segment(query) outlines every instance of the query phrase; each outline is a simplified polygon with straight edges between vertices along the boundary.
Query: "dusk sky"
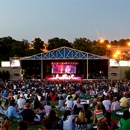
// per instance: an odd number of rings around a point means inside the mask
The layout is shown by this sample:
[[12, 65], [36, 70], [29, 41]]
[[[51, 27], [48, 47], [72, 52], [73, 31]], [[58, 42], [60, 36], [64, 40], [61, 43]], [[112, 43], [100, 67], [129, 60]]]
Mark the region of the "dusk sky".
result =
[[32, 38], [41, 38], [46, 44], [49, 39], [56, 37], [62, 38], [67, 40], [72, 43], [76, 38], [86, 38], [91, 40], [91, 41], [100, 39], [100, 38], [109, 40], [110, 41], [124, 39], [130, 39], [130, 0], [0, 0], [0, 38], [9, 36], [14, 39], [22, 41], [24, 38], [30, 42], [32, 41]]

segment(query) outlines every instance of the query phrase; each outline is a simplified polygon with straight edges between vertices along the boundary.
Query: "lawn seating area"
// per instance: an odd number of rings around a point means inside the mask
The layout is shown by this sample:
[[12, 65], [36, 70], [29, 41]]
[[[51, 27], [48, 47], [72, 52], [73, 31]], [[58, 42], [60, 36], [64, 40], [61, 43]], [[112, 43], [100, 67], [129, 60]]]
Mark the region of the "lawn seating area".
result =
[[[12, 130], [16, 130], [18, 125], [18, 122], [22, 119], [18, 119], [14, 118], [12, 120], [11, 118], [12, 126]], [[112, 114], [112, 119], [113, 119], [118, 123], [120, 119], [122, 116], [121, 115], [117, 115], [116, 112], [118, 111], [113, 111]], [[29, 125], [28, 130], [39, 130], [37, 129], [42, 128], [42, 125], [41, 124], [37, 124], [33, 125]], [[51, 106], [54, 107], [52, 108], [58, 112], [59, 116], [62, 116], [64, 113], [64, 111], [57, 110], [55, 107], [57, 104], [58, 106], [58, 102], [51, 102]], [[122, 112], [127, 109], [129, 108], [124, 108], [120, 110], [117, 110], [121, 112]], [[87, 108], [92, 111], [95, 109], [92, 107]], [[1, 114], [0, 113], [0, 117], [4, 118], [6, 116]], [[96, 126], [96, 124], [95, 124], [91, 126]], [[95, 128], [91, 129], [94, 130], [94, 129]]]

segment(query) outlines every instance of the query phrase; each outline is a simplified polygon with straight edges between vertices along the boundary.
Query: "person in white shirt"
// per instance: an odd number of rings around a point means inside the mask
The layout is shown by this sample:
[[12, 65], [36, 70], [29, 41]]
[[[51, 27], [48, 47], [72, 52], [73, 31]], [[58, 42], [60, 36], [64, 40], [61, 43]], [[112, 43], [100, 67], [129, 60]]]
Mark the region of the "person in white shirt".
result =
[[74, 117], [75, 116], [71, 115], [71, 111], [67, 110], [68, 111], [65, 111], [63, 118], [62, 116], [63, 124], [63, 130], [72, 130], [73, 124], [73, 122], [72, 122], [74, 118]]
[[15, 90], [13, 97], [17, 103], [18, 98], [18, 94]]
[[73, 105], [73, 101], [69, 99], [71, 98], [69, 96], [68, 99], [65, 103], [67, 109], [72, 109]]
[[14, 84], [13, 87], [15, 91], [17, 87], [17, 86]]
[[107, 112], [108, 111], [111, 109], [111, 100], [110, 102], [108, 95], [107, 97], [106, 95], [105, 100], [103, 100], [102, 104], [103, 104]]
[[26, 103], [26, 101], [23, 97], [23, 95], [20, 95], [20, 97], [17, 102], [18, 106], [19, 109], [23, 109], [23, 108]]

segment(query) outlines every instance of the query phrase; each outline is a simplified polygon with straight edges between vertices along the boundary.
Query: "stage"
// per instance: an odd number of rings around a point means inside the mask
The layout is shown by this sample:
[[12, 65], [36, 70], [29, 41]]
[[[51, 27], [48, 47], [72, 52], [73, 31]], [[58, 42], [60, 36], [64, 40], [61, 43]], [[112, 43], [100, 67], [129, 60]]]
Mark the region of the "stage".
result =
[[49, 81], [56, 80], [63, 80], [61, 81], [66, 80], [74, 80], [78, 81], [82, 80], [82, 77], [80, 76], [76, 76], [72, 74], [71, 75], [63, 74], [59, 76], [59, 74], [55, 74], [57, 75], [46, 76], [46, 80], [51, 80]]

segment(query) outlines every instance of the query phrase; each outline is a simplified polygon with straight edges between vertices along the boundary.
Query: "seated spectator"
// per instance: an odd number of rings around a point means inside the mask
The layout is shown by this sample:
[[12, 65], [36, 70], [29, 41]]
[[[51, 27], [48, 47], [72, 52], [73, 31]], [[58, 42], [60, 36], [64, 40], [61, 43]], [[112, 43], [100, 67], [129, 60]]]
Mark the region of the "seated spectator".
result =
[[71, 115], [71, 111], [69, 110], [65, 111], [65, 112], [62, 118], [63, 122], [63, 130], [72, 130], [73, 125], [73, 121], [74, 117], [75, 116]]
[[39, 106], [37, 110], [36, 111], [37, 114], [40, 115], [41, 119], [43, 119], [45, 114], [44, 109], [42, 106], [42, 104], [39, 104]]
[[26, 105], [26, 109], [24, 109], [21, 113], [21, 115], [24, 121], [30, 122], [34, 122], [35, 115], [34, 111], [30, 108], [30, 103], [27, 103]]
[[8, 94], [7, 90], [4, 90], [3, 95], [4, 98], [8, 98]]
[[87, 118], [85, 118], [85, 114], [84, 111], [80, 111], [78, 115], [78, 117], [76, 117], [74, 123], [75, 121], [75, 130], [83, 130], [81, 129], [86, 130], [87, 130]]
[[20, 94], [20, 97], [17, 102], [18, 106], [19, 109], [23, 109], [24, 105], [26, 104], [26, 100], [24, 99], [23, 94]]
[[109, 130], [108, 127], [108, 125], [106, 124], [107, 123], [102, 120], [98, 120], [97, 125], [97, 130]]
[[56, 97], [57, 97], [55, 93], [53, 92], [52, 91], [51, 99], [52, 101], [56, 101]]
[[61, 96], [58, 102], [58, 106], [55, 107], [58, 109], [59, 109], [65, 106], [65, 102], [62, 96]]
[[48, 117], [52, 122], [52, 129], [59, 129], [59, 124], [58, 123], [60, 119], [57, 113], [53, 110], [51, 110], [49, 116]]
[[[23, 106], [23, 110], [24, 109], [28, 108], [25, 106], [29, 103], [30, 104], [30, 100], [26, 100], [26, 104]], [[30, 105], [30, 109], [32, 109], [32, 106]]]
[[73, 108], [76, 103], [77, 105], [77, 95], [74, 99], [73, 104]]
[[130, 115], [129, 110], [125, 110], [123, 113], [123, 116], [120, 120], [121, 128], [120, 126], [119, 130], [129, 130], [130, 128]]
[[79, 111], [84, 110], [84, 108], [82, 104], [79, 103], [81, 102], [80, 98], [77, 98], [77, 102], [74, 106], [73, 111], [74, 114], [79, 114]]
[[118, 128], [116, 123], [115, 120], [111, 119], [111, 113], [110, 112], [106, 112], [105, 116], [103, 120], [108, 126], [108, 129], [110, 130], [114, 130]]
[[84, 97], [84, 93], [81, 91], [80, 90], [79, 98], [83, 99]]
[[74, 101], [70, 100], [70, 96], [69, 96], [67, 101], [65, 103], [67, 109], [70, 110], [71, 110], [73, 106], [73, 102]]
[[94, 116], [93, 119], [93, 124], [95, 124], [96, 123], [96, 118], [98, 122], [98, 120], [102, 120], [104, 118], [103, 111], [101, 108], [101, 104], [98, 103], [96, 106], [95, 111], [94, 109], [93, 116]]
[[84, 104], [84, 105], [85, 118], [87, 118], [87, 130], [90, 130], [91, 128], [91, 121], [92, 113], [89, 109], [88, 111], [88, 107], [89, 105], [88, 104]]
[[36, 96], [33, 102], [34, 107], [32, 108], [36, 110], [39, 106], [40, 102]]
[[7, 117], [6, 117], [1, 121], [1, 125], [0, 130], [12, 130], [11, 126], [11, 122], [9, 118]]
[[47, 102], [45, 106], [44, 107], [44, 111], [46, 115], [49, 115], [51, 110], [52, 110], [52, 108], [50, 104], [50, 102]]
[[9, 101], [10, 100], [6, 99], [3, 107], [4, 107], [4, 110], [7, 110], [9, 106]]
[[51, 130], [52, 128], [52, 122], [49, 118], [45, 118], [44, 120], [43, 118], [42, 124], [43, 130]]
[[21, 120], [18, 124], [17, 130], [27, 130], [28, 128], [28, 123], [27, 122], [22, 120], [22, 122]]
[[2, 105], [2, 101], [0, 101], [0, 114], [5, 114], [6, 111]]
[[20, 118], [20, 117], [16, 111], [16, 109], [14, 107], [14, 102], [12, 101], [11, 100], [10, 105], [5, 113], [5, 115], [9, 118]]
[[129, 101], [126, 97], [125, 94], [120, 100], [119, 102], [121, 107], [128, 107], [129, 103]]
[[45, 106], [47, 101], [45, 97], [43, 96], [41, 96], [41, 97], [40, 104], [41, 102], [43, 109], [44, 107]]
[[117, 97], [116, 99], [114, 96], [113, 101], [111, 105], [111, 111], [117, 110], [121, 109], [120, 105], [117, 99]]

